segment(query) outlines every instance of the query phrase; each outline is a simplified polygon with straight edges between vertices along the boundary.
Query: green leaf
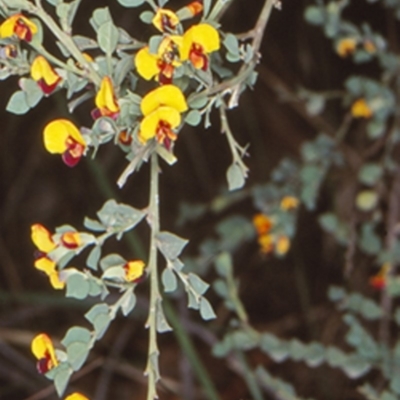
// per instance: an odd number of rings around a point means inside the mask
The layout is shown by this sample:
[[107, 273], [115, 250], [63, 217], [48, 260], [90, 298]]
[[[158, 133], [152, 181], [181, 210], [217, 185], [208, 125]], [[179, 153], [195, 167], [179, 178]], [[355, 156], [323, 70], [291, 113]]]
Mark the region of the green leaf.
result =
[[223, 41], [224, 46], [225, 46], [229, 53], [230, 53], [235, 56], [239, 57], [240, 55], [238, 38], [237, 40], [236, 36], [230, 33], [228, 33]]
[[364, 223], [361, 229], [361, 233], [359, 241], [360, 248], [368, 255], [377, 255], [381, 251], [382, 247], [382, 242], [380, 238], [375, 231], [375, 225], [372, 223]]
[[101, 223], [96, 220], [85, 217], [84, 222], [84, 226], [88, 229], [92, 231], [98, 232], [102, 232], [106, 230], [106, 229]]
[[366, 374], [371, 368], [371, 366], [364, 358], [357, 354], [355, 354], [348, 357], [347, 358], [345, 364], [343, 365], [343, 369], [347, 376], [348, 376], [352, 379], [356, 379]]
[[89, 343], [91, 339], [91, 334], [89, 330], [85, 328], [77, 326], [74, 326], [69, 329], [65, 335], [61, 342], [62, 343], [64, 347], [68, 347], [71, 343], [76, 342], [78, 342]]
[[203, 297], [202, 297], [200, 301], [200, 313], [201, 317], [205, 320], [208, 320], [216, 318], [216, 315], [211, 305], [207, 299]]
[[85, 362], [89, 354], [90, 348], [88, 343], [76, 341], [72, 343], [67, 346], [67, 353], [68, 361], [74, 371], [79, 370]]
[[106, 226], [114, 229], [120, 231], [126, 231], [131, 229], [137, 225], [141, 221], [145, 215], [145, 213], [128, 205], [124, 204], [119, 204], [114, 200], [108, 200], [103, 206], [101, 210], [97, 214], [102, 224]]
[[48, 3], [54, 6], [56, 6], [61, 3], [62, 3], [63, 0], [46, 0]]
[[62, 364], [57, 367], [57, 371], [54, 377], [54, 383], [57, 393], [59, 397], [62, 397], [65, 390], [68, 384], [70, 378], [73, 372], [73, 370], [65, 363]]
[[97, 31], [101, 25], [105, 24], [107, 22], [113, 21], [109, 10], [107, 6], [103, 8], [99, 8], [95, 9], [90, 20], [90, 23], [95, 30]]
[[374, 163], [365, 163], [360, 169], [358, 175], [360, 182], [366, 185], [370, 186], [374, 186], [381, 178], [383, 174], [383, 169], [381, 165]]
[[325, 360], [325, 350], [324, 346], [319, 343], [315, 342], [308, 345], [305, 352], [304, 357], [303, 357], [307, 365], [314, 368], [317, 367], [322, 364]]
[[24, 91], [27, 104], [31, 108], [35, 107], [43, 97], [43, 93], [39, 86], [38, 85], [34, 80], [25, 78], [21, 78], [19, 83], [22, 90]]
[[346, 296], [346, 292], [342, 287], [336, 286], [330, 286], [328, 290], [328, 297], [331, 301], [336, 302], [341, 300]]
[[86, 261], [86, 265], [90, 268], [94, 270], [97, 270], [98, 267], [98, 263], [101, 256], [101, 246], [97, 245], [93, 247], [88, 256]]
[[103, 271], [104, 271], [111, 267], [118, 266], [124, 266], [127, 262], [123, 257], [118, 254], [114, 253], [112, 253], [102, 258], [100, 262], [100, 266]]
[[88, 280], [85, 274], [78, 271], [70, 275], [69, 275], [66, 281], [66, 297], [71, 297], [82, 300], [88, 296], [90, 287]]
[[200, 277], [193, 273], [189, 273], [188, 275], [188, 279], [189, 283], [197, 294], [201, 296], [202, 295], [206, 292], [209, 287], [209, 284], [203, 281]]
[[118, 44], [119, 32], [112, 21], [108, 21], [100, 26], [97, 32], [97, 40], [101, 49], [107, 54], [110, 55], [114, 52]]
[[174, 292], [177, 288], [177, 278], [174, 272], [169, 268], [165, 268], [162, 273], [162, 276], [161, 276], [164, 289], [165, 292]]
[[165, 332], [170, 331], [172, 330], [171, 326], [168, 323], [165, 317], [165, 315], [162, 307], [161, 300], [157, 300], [156, 312], [156, 316], [157, 332], [161, 333]]
[[285, 342], [280, 340], [275, 336], [271, 334], [262, 334], [260, 340], [260, 346], [263, 352], [269, 355], [273, 360], [277, 362], [281, 362], [287, 359], [289, 350], [288, 351], [288, 346]]
[[206, 18], [208, 15], [210, 11], [211, 4], [211, 0], [203, 0], [203, 18]]
[[323, 8], [322, 7], [314, 6], [310, 6], [306, 8], [305, 14], [305, 18], [308, 23], [315, 25], [320, 25], [324, 23], [325, 21], [325, 12]]
[[85, 318], [92, 323], [96, 334], [96, 338], [99, 339], [102, 337], [108, 327], [109, 323], [111, 322], [111, 318], [109, 314], [109, 306], [104, 303], [94, 305], [85, 315]]
[[342, 368], [345, 364], [347, 359], [345, 353], [334, 347], [330, 346], [327, 348], [326, 355], [326, 359], [328, 364], [332, 367], [338, 368], [336, 367]]
[[14, 114], [20, 115], [25, 114], [28, 110], [29, 112], [30, 107], [28, 103], [24, 92], [22, 91], [17, 91], [12, 95], [7, 104], [6, 109], [8, 111]]
[[100, 314], [95, 317], [93, 324], [97, 339], [101, 339], [104, 334], [106, 331], [111, 321], [111, 317], [107, 314]]
[[151, 24], [155, 14], [151, 11], [145, 11], [141, 13], [139, 17], [141, 21], [147, 24]]
[[128, 8], [133, 7], [137, 7], [145, 3], [146, 0], [118, 0], [119, 4], [120, 4], [123, 6]]
[[157, 54], [158, 49], [162, 40], [163, 40], [163, 36], [159, 35], [153, 35], [155, 36], [151, 36], [149, 40], [149, 52], [153, 54]]
[[157, 246], [166, 259], [172, 260], [177, 259], [188, 242], [188, 240], [182, 238], [176, 235], [169, 232], [161, 232], [156, 236], [157, 242]]
[[185, 118], [185, 122], [190, 125], [193, 126], [198, 126], [201, 121], [202, 116], [201, 115], [199, 111], [195, 110], [191, 110], [186, 116]]
[[121, 309], [124, 316], [128, 316], [128, 315], [134, 308], [136, 304], [136, 297], [132, 290], [128, 296], [125, 296], [123, 301], [121, 304]]
[[222, 252], [217, 256], [215, 260], [216, 270], [218, 274], [222, 277], [227, 277], [231, 275], [232, 275], [232, 258], [229, 252]]
[[200, 109], [204, 108], [207, 104], [209, 100], [209, 98], [205, 95], [200, 96], [196, 93], [193, 95], [189, 96], [188, 100], [188, 104], [191, 109]]
[[124, 266], [114, 266], [106, 269], [103, 274], [102, 273], [101, 279], [105, 279], [123, 282], [125, 281], [125, 271], [123, 267]]
[[242, 188], [244, 185], [246, 176], [239, 164], [235, 163], [231, 164], [226, 173], [228, 184], [229, 189], [230, 191]]

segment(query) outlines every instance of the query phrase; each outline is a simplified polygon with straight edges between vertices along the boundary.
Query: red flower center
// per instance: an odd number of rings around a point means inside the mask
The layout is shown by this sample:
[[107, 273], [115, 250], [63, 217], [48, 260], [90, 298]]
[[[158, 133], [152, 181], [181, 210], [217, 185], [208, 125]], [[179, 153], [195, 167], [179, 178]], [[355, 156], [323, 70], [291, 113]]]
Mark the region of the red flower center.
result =
[[32, 39], [32, 33], [30, 29], [26, 24], [23, 19], [19, 18], [16, 22], [14, 29], [14, 33], [21, 39], [25, 40], [29, 43]]
[[189, 58], [195, 68], [201, 69], [205, 71], [208, 69], [208, 59], [204, 51], [204, 47], [197, 43], [193, 43], [190, 50], [189, 54]]
[[43, 358], [39, 359], [36, 364], [38, 372], [41, 374], [44, 374], [48, 372], [53, 366], [53, 364], [49, 353], [47, 352], [46, 352]]
[[171, 145], [171, 141], [175, 141], [177, 137], [177, 135], [172, 131], [171, 126], [168, 122], [161, 120], [158, 125], [157, 127], [156, 134], [156, 138], [159, 143], [163, 143], [168, 150], [170, 149]]
[[83, 144], [79, 143], [74, 139], [72, 137], [68, 137], [66, 141], [66, 144], [67, 150], [63, 153], [62, 158], [65, 164], [71, 167], [75, 166], [79, 161], [83, 154], [85, 148]]

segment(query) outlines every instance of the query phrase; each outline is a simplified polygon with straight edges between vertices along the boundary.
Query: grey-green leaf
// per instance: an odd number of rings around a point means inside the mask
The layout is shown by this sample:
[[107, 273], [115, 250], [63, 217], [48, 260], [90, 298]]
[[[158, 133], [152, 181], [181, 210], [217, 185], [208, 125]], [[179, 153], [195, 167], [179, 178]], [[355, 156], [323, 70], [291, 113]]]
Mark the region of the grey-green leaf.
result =
[[216, 315], [211, 305], [207, 299], [203, 297], [202, 297], [200, 301], [200, 313], [201, 317], [205, 320], [208, 320], [216, 318]]

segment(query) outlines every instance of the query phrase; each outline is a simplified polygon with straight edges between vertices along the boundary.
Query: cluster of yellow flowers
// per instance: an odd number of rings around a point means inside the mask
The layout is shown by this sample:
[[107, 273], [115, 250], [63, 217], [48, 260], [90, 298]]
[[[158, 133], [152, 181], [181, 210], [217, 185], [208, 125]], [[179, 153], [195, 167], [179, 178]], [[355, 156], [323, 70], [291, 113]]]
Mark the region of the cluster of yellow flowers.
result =
[[[65, 286], [65, 277], [63, 273], [57, 269], [57, 264], [52, 258], [51, 252], [61, 246], [68, 249], [74, 250], [80, 248], [83, 244], [80, 233], [75, 231], [68, 231], [58, 235], [52, 235], [47, 228], [40, 224], [35, 224], [31, 226], [31, 238], [37, 249], [35, 253], [35, 260], [34, 264], [35, 268], [45, 273], [49, 278], [51, 284], [54, 289], [63, 289]], [[126, 263], [123, 267], [125, 274], [125, 278], [126, 282], [137, 283], [144, 277], [145, 263], [141, 260], [133, 260]]]
[[[253, 216], [253, 224], [256, 230], [258, 237], [258, 242], [260, 246], [260, 251], [265, 254], [271, 253], [274, 251], [277, 255], [282, 256], [288, 252], [290, 248], [290, 238], [283, 233], [274, 232], [274, 226], [276, 226], [276, 222], [275, 218], [262, 213], [259, 213]], [[280, 209], [284, 211], [289, 211], [297, 208], [299, 204], [298, 199], [292, 196], [284, 196], [280, 203]]]
[[363, 40], [353, 37], [345, 37], [338, 42], [336, 46], [336, 50], [339, 56], [343, 58], [347, 57], [353, 54], [357, 50], [358, 46], [362, 48], [367, 52], [371, 54], [376, 53], [377, 49], [376, 45], [370, 39]]
[[[154, 138], [168, 149], [177, 136], [174, 130], [181, 125], [181, 113], [187, 111], [188, 107], [184, 95], [180, 89], [172, 84], [174, 69], [187, 61], [196, 69], [209, 70], [209, 60], [208, 55], [220, 48], [220, 40], [218, 32], [212, 25], [205, 23], [194, 25], [181, 35], [180, 19], [174, 12], [168, 9], [159, 8], [153, 19], [153, 24], [163, 35], [156, 54], [151, 53], [147, 45], [138, 51], [134, 58], [134, 63], [139, 75], [146, 80], [156, 79], [161, 86], [151, 91], [142, 99], [141, 108], [143, 116], [138, 133], [138, 139], [142, 144]], [[44, 130], [44, 146], [51, 154], [61, 154], [65, 164], [72, 167], [76, 165], [87, 150], [88, 145], [78, 128], [71, 121], [64, 119], [58, 119], [49, 123]], [[120, 108], [111, 76], [104, 76], [95, 97], [96, 108], [91, 112], [94, 119], [105, 116], [116, 120], [120, 113]], [[46, 96], [50, 94], [62, 83], [62, 78], [43, 55], [38, 55], [33, 61], [31, 67], [31, 76]], [[30, 42], [38, 30], [34, 22], [19, 13], [8, 17], [0, 26], [0, 39], [15, 36], [22, 40]], [[202, 11], [203, 7], [201, 1], [195, 1], [186, 6], [188, 13], [194, 17]], [[119, 134], [118, 139], [124, 144], [129, 144], [133, 137], [125, 130]], [[88, 62], [93, 61], [89, 55], [83, 54]]]

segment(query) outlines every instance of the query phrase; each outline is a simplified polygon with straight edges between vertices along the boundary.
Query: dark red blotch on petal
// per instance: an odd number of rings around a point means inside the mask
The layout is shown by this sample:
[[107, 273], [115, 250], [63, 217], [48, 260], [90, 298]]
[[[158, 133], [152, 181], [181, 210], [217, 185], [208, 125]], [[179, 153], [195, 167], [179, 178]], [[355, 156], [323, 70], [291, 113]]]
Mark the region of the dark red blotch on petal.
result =
[[49, 357], [46, 356], [38, 360], [36, 365], [37, 369], [40, 374], [44, 374], [48, 372], [51, 368], [49, 368]]
[[28, 42], [31, 42], [32, 38], [32, 33], [30, 29], [25, 23], [22, 19], [18, 19], [15, 25], [14, 31], [17, 36]]
[[44, 94], [48, 95], [52, 93], [54, 91], [61, 79], [60, 77], [54, 84], [50, 85], [47, 84], [44, 80], [45, 79], [40, 79], [37, 83], [43, 92]]

